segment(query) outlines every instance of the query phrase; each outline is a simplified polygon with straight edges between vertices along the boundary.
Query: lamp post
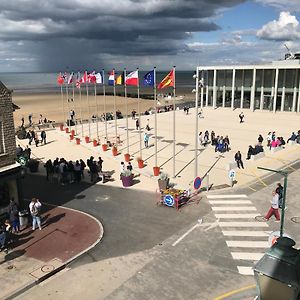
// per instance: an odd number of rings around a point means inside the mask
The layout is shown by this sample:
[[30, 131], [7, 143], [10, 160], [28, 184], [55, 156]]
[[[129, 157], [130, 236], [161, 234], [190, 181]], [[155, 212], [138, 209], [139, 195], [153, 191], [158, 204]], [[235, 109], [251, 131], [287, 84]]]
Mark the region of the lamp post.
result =
[[284, 236], [283, 235], [284, 220], [285, 214], [285, 205], [286, 199], [287, 181], [288, 173], [287, 171], [270, 169], [269, 168], [257, 167], [259, 169], [268, 171], [280, 174], [283, 176], [284, 176], [284, 181], [282, 203], [281, 215], [280, 232], [280, 237]]

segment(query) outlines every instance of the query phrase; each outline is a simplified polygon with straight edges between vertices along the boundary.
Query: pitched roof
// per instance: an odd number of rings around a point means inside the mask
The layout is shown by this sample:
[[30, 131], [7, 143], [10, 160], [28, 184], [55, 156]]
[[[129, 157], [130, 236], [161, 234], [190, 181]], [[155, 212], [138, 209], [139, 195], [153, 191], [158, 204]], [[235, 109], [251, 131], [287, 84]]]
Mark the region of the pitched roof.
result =
[[0, 80], [0, 96], [4, 96], [11, 95], [11, 92], [13, 91], [9, 90]]

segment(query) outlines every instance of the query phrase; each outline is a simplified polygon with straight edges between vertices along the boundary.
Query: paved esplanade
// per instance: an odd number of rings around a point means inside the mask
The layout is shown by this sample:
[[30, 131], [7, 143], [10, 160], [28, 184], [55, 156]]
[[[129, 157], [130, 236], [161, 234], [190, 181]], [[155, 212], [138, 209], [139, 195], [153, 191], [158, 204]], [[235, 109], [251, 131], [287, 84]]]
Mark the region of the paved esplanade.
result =
[[[237, 185], [244, 185], [254, 181], [260, 181], [258, 177], [265, 175], [265, 171], [257, 170], [257, 166], [276, 169], [298, 159], [300, 152], [300, 148], [296, 145], [286, 145], [285, 149], [272, 154], [266, 146], [266, 136], [269, 131], [276, 131], [276, 136], [283, 136], [286, 141], [292, 131], [298, 131], [299, 118], [298, 114], [284, 113], [278, 113], [274, 114], [267, 111], [244, 111], [246, 121], [240, 125], [238, 115], [240, 110], [222, 109], [215, 110], [208, 108], [204, 110], [204, 118], [199, 119], [199, 131], [215, 131], [216, 135], [229, 135], [231, 150], [223, 154], [209, 174], [210, 183], [217, 187], [230, 184], [226, 168], [229, 162], [234, 160], [234, 155], [238, 149], [242, 152], [245, 169], [237, 169]], [[113, 158], [111, 151], [103, 152], [101, 146], [93, 147], [92, 143], [86, 144], [83, 137], [88, 134], [88, 124], [83, 125], [84, 133], [81, 133], [81, 125], [77, 126], [78, 135], [81, 139], [81, 145], [76, 145], [75, 140], [69, 141], [69, 134], [57, 130], [47, 132], [48, 145], [39, 147], [32, 146], [33, 154], [45, 161], [50, 158], [62, 157], [74, 160], [81, 158], [85, 160], [92, 155], [96, 158], [100, 156], [104, 159], [103, 170], [113, 170], [117, 171], [112, 177], [116, 180], [105, 184], [115, 186], [122, 186], [119, 176], [119, 163], [124, 160], [124, 155], [127, 151], [125, 119], [119, 119], [118, 124], [118, 133], [122, 142], [118, 149], [121, 154]], [[181, 110], [176, 112], [176, 178], [170, 180], [182, 188], [188, 188], [195, 178], [194, 171], [195, 110], [191, 109], [188, 116]], [[153, 177], [154, 155], [154, 115], [142, 116], [141, 127], [145, 127], [147, 118], [150, 120], [151, 136], [148, 149], [142, 149], [142, 157], [147, 166], [139, 170], [135, 158], [139, 157], [139, 132], [135, 130], [135, 121], [129, 118], [129, 152], [133, 157], [132, 163], [135, 171], [141, 173], [140, 183], [135, 184], [133, 188], [154, 191], [157, 187], [157, 179]], [[163, 172], [173, 176], [172, 118], [174, 112], [158, 113], [158, 164]], [[198, 176], [203, 176], [219, 158], [219, 153], [215, 153], [213, 145], [204, 147], [199, 146], [198, 169]], [[246, 153], [250, 144], [254, 146], [257, 142], [258, 134], [262, 134], [264, 138], [264, 146], [266, 157], [253, 161], [246, 161]], [[105, 131], [103, 122], [98, 125], [100, 144], [104, 142]], [[114, 121], [110, 121], [108, 127], [109, 140], [114, 141]], [[91, 139], [96, 138], [96, 123], [91, 123]], [[21, 144], [25, 145], [28, 140], [21, 140]]]

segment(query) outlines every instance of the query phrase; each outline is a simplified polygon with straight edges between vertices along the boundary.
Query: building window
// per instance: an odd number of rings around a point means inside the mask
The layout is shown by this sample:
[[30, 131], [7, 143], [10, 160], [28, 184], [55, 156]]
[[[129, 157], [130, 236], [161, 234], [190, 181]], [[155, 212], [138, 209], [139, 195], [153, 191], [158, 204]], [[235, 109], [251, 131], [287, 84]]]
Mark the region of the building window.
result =
[[5, 149], [4, 136], [4, 128], [3, 119], [4, 118], [0, 117], [0, 154], [1, 154], [5, 153]]

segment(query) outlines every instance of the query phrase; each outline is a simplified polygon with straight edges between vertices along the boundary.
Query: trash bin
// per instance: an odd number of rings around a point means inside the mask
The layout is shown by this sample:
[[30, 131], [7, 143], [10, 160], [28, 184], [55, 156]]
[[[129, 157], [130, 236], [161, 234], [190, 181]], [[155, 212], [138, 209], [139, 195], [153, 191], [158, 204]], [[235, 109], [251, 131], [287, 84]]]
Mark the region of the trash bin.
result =
[[28, 218], [29, 214], [27, 210], [22, 210], [24, 211], [20, 211], [19, 214], [19, 219], [20, 227], [23, 228], [21, 227], [26, 227], [28, 224]]

